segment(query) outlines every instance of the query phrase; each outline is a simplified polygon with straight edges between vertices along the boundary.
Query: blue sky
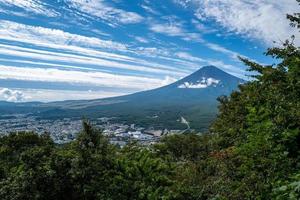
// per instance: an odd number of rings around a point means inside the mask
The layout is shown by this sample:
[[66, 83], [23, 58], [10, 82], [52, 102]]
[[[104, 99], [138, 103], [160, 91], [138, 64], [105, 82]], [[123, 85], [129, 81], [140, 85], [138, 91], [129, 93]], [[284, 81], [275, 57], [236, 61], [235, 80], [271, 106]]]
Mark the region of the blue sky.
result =
[[288, 22], [285, 18], [285, 14], [297, 12], [298, 7], [295, 0], [167, 0], [160, 1], [156, 0], [8, 0], [0, 0], [0, 100], [13, 101], [52, 101], [70, 99], [88, 99], [122, 95], [163, 86], [181, 78], [193, 72], [206, 65], [214, 65], [236, 76], [245, 78], [245, 67], [236, 57], [240, 55], [261, 63], [272, 63], [271, 58], [266, 58], [263, 54], [267, 47], [274, 46], [273, 41], [281, 42], [293, 34], [297, 36], [296, 43], [299, 44], [299, 33], [290, 28]]

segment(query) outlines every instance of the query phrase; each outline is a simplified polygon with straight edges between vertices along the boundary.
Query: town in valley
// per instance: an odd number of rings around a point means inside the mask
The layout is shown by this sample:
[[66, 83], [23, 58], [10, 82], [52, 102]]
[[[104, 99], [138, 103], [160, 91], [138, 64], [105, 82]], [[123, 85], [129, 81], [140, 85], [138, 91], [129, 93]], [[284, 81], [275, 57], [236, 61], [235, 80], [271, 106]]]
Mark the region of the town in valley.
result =
[[[2, 116], [0, 119], [0, 131], [2, 135], [6, 135], [13, 132], [34, 132], [40, 134], [49, 134], [53, 141], [58, 144], [62, 144], [67, 143], [76, 139], [77, 134], [82, 130], [82, 119], [65, 118], [61, 119], [39, 119], [35, 116], [26, 115], [22, 114], [12, 115]], [[121, 147], [132, 141], [136, 141], [143, 145], [147, 145], [155, 143], [159, 140], [162, 136], [170, 134], [179, 134], [184, 132], [188, 130], [181, 130], [155, 129], [152, 127], [147, 128], [138, 126], [134, 124], [128, 124], [118, 123], [114, 122], [113, 118], [102, 117], [104, 118], [99, 118], [90, 120], [91, 125], [96, 129], [100, 130], [101, 132], [109, 138], [111, 143]]]

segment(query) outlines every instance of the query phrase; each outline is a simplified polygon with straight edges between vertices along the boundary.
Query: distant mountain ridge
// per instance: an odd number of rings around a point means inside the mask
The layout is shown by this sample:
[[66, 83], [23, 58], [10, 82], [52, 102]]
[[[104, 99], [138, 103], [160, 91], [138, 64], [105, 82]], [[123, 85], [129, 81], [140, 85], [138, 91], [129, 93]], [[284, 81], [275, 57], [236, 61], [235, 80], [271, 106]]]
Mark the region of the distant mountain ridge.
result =
[[[188, 76], [169, 85], [159, 88], [123, 96], [109, 98], [90, 100], [74, 100], [46, 103], [22, 103], [20, 104], [6, 103], [6, 111], [10, 107], [17, 113], [19, 109], [23, 113], [29, 112], [33, 115], [43, 118], [50, 118], [48, 119], [69, 117], [74, 118], [85, 116], [89, 118], [106, 117], [117, 117], [117, 119], [124, 122], [133, 123], [161, 128], [179, 128], [183, 126], [177, 120], [182, 116], [192, 123], [190, 127], [201, 130], [206, 130], [210, 122], [214, 119], [217, 112], [217, 97], [224, 95], [229, 95], [232, 91], [237, 89], [239, 84], [245, 83], [245, 81], [229, 74], [213, 66], [205, 66]], [[0, 113], [5, 110], [0, 102]], [[10, 109], [7, 113], [13, 113]]]

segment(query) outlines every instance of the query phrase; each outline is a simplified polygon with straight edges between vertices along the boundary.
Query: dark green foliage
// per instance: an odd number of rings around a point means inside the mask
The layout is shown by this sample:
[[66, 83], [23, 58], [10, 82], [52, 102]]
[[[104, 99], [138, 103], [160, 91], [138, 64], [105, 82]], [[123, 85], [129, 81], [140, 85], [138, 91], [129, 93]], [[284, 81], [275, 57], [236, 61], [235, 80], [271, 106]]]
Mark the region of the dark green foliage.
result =
[[274, 199], [279, 200], [283, 199], [296, 200], [300, 199], [300, 176], [299, 172], [294, 175], [287, 181], [280, 181], [279, 180], [278, 185], [281, 185], [274, 189]]
[[172, 188], [174, 183], [171, 179], [173, 172], [172, 166], [167, 162], [161, 159], [156, 157], [152, 152], [144, 148], [133, 145], [124, 148], [121, 152], [120, 160], [119, 158], [118, 163], [118, 175], [114, 180], [114, 186], [113, 191], [118, 194], [117, 198], [122, 199], [172, 199], [176, 196], [176, 192]]
[[83, 123], [84, 129], [79, 135], [77, 140], [66, 145], [60, 146], [54, 145], [51, 139], [46, 135], [39, 136], [32, 133], [26, 133], [12, 134], [0, 138], [0, 162], [1, 166], [0, 193], [0, 199], [6, 200], [63, 199], [84, 199], [88, 200], [101, 199], [175, 199], [177, 193], [173, 190], [175, 182], [171, 179], [174, 173], [169, 162], [156, 158], [154, 153], [149, 150], [136, 146], [137, 145], [120, 150], [110, 144], [107, 138], [102, 135], [98, 130], [92, 128], [87, 121]]
[[[277, 64], [265, 66], [252, 62], [247, 59], [241, 58], [244, 63], [249, 66], [249, 71], [255, 72], [253, 76], [254, 80], [241, 86], [239, 91], [233, 93], [228, 97], [224, 97], [220, 98], [220, 112], [218, 117], [211, 127], [212, 136], [218, 147], [219, 151], [229, 149], [233, 150], [231, 156], [225, 161], [221, 161], [228, 170], [223, 179], [230, 180], [226, 186], [226, 191], [222, 192], [221, 196], [228, 199], [267, 199], [271, 199], [276, 186], [282, 180], [286, 180], [295, 172], [299, 170], [300, 130], [300, 106], [299, 102], [300, 96], [300, 49], [293, 44], [294, 36], [290, 41], [286, 41], [282, 47], [270, 48], [265, 54], [279, 60]], [[277, 199], [285, 199], [282, 195], [286, 195], [286, 199], [290, 190], [291, 197], [297, 189], [288, 184], [276, 192], [281, 196]], [[294, 26], [299, 28], [299, 14], [288, 16]]]
[[210, 143], [210, 136], [208, 135], [204, 135], [200, 136], [192, 133], [193, 134], [173, 135], [162, 138], [161, 143], [155, 145], [155, 149], [158, 156], [167, 157], [168, 157], [172, 160], [177, 162], [194, 161], [200, 160], [207, 157], [207, 155], [210, 151], [211, 150]]

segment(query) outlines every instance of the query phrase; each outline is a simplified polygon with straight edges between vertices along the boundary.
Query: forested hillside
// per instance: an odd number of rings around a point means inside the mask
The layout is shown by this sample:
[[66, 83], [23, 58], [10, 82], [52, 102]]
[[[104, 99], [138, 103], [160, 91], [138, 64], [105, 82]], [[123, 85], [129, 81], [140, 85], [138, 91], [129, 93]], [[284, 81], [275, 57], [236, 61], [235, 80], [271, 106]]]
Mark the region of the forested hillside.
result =
[[[220, 200], [261, 199], [300, 199], [300, 49], [294, 42], [294, 37], [267, 51], [265, 56], [270, 56], [276, 59], [276, 64], [264, 66], [241, 57], [241, 59], [249, 68], [254, 80], [240, 86], [239, 91], [233, 92], [229, 97], [220, 97], [219, 115], [211, 127], [209, 132], [203, 135], [193, 134], [166, 136], [158, 143], [150, 147], [143, 147], [133, 143], [121, 149], [114, 146], [98, 131], [85, 122], [84, 127], [77, 140], [66, 145], [58, 146], [46, 135], [39, 136], [33, 133], [11, 134], [0, 139], [0, 199], [6, 200], [83, 199], [89, 200], [98, 199], [114, 200], [133, 199], [175, 199], [189, 200], [216, 199]], [[287, 16], [293, 27], [300, 29], [300, 13]]]

